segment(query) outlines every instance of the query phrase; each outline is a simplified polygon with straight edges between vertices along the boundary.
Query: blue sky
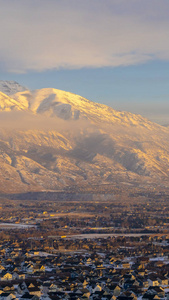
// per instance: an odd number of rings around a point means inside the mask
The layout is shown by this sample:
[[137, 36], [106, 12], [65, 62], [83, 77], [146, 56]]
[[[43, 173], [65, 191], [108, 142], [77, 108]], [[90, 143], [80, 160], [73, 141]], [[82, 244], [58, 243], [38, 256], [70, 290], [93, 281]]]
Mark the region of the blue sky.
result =
[[0, 47], [0, 79], [9, 80], [15, 80], [31, 89], [47, 87], [53, 87], [79, 94], [91, 100], [107, 104], [116, 109], [129, 111], [142, 114], [154, 121], [164, 124], [169, 123], [169, 7], [169, 0], [96, 0], [61, 0], [0, 0], [0, 36], [1, 40]]

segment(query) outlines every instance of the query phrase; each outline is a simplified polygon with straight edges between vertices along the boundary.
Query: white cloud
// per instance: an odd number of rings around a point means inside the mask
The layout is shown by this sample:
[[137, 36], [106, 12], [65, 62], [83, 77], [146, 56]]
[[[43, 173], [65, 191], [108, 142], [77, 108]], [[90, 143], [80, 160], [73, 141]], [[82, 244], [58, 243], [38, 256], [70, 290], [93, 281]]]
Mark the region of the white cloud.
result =
[[30, 70], [39, 71], [56, 68], [66, 68], [70, 69], [74, 68], [112, 66], [129, 65], [143, 63], [153, 59], [169, 60], [169, 0], [103, 0], [41, 0], [0, 0], [0, 63], [1, 69], [13, 72], [26, 72]]

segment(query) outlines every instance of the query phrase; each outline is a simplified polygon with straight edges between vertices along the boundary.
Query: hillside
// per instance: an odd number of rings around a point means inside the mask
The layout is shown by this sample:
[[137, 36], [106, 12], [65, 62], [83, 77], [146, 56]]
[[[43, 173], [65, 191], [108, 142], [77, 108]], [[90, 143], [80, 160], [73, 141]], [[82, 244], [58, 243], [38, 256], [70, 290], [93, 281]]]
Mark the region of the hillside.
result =
[[155, 124], [139, 115], [114, 110], [107, 106], [90, 101], [80, 96], [67, 92], [50, 88], [32, 91], [20, 91], [10, 97], [0, 92], [0, 111], [1, 116], [0, 127], [0, 191], [13, 193], [17, 192], [51, 190], [63, 190], [73, 186], [78, 187], [90, 185], [113, 184], [123, 182], [135, 184], [139, 182], [164, 184], [168, 187], [169, 165], [169, 128]]

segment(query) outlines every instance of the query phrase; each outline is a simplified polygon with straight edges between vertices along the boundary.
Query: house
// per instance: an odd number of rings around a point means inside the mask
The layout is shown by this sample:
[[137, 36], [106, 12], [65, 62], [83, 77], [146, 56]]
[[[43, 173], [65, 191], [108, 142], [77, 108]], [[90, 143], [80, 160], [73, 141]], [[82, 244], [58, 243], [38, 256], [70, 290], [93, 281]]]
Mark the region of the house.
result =
[[98, 292], [102, 291], [102, 287], [101, 286], [97, 284], [93, 290], [91, 291], [94, 293], [100, 291]]
[[39, 297], [41, 296], [41, 292], [40, 285], [39, 287], [36, 281], [34, 282], [29, 282], [31, 283], [27, 284], [27, 288], [30, 295], [35, 295]]
[[142, 298], [144, 300], [160, 300], [160, 297], [157, 295], [146, 293], [145, 293]]
[[168, 278], [165, 277], [161, 275], [158, 275], [158, 280], [160, 284], [160, 285], [164, 286], [168, 286]]
[[164, 298], [165, 296], [165, 292], [163, 288], [158, 286], [153, 286], [155, 287], [149, 287], [147, 291], [147, 293], [151, 293], [152, 294], [157, 295], [161, 298]]
[[113, 295], [116, 296], [116, 297], [120, 295], [121, 291], [121, 287], [119, 285], [113, 284], [115, 285], [110, 285], [109, 288], [112, 293], [113, 291]]
[[4, 292], [0, 294], [0, 300], [6, 300], [19, 299], [17, 298], [16, 297], [14, 294], [10, 293], [11, 294], [7, 293]]
[[158, 282], [157, 275], [155, 274], [150, 274], [148, 278], [149, 287], [150, 286], [158, 286], [159, 284], [159, 280]]
[[135, 281], [136, 280], [127, 279], [123, 284], [123, 288], [126, 290], [130, 288], [134, 285]]
[[122, 294], [123, 295], [127, 297], [132, 297], [133, 300], [137, 300], [137, 297], [135, 293], [131, 291], [127, 291]]
[[12, 274], [8, 272], [2, 272], [0, 275], [0, 280], [3, 281], [12, 280]]
[[20, 282], [17, 288], [17, 292], [22, 295], [28, 292], [28, 290], [27, 286], [25, 282], [22, 282], [21, 284]]
[[28, 293], [24, 293], [26, 294], [22, 295], [20, 299], [23, 300], [39, 300], [39, 297], [35, 295], [31, 295]]

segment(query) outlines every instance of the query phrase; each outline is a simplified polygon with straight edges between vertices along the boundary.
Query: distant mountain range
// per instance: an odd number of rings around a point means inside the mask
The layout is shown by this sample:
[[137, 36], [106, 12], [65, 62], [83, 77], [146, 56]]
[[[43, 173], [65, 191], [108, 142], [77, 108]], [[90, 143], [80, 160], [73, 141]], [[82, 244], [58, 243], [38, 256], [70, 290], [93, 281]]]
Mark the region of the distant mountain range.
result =
[[117, 111], [107, 106], [90, 101], [80, 96], [67, 92], [51, 88], [29, 91], [15, 82], [0, 81], [0, 127], [0, 193], [16, 193], [32, 191], [64, 190], [73, 187], [77, 188], [92, 185], [113, 184], [122, 182], [135, 184], [139, 182], [150, 184], [156, 183], [168, 186], [169, 172], [169, 128], [153, 123], [139, 115], [126, 112]]

